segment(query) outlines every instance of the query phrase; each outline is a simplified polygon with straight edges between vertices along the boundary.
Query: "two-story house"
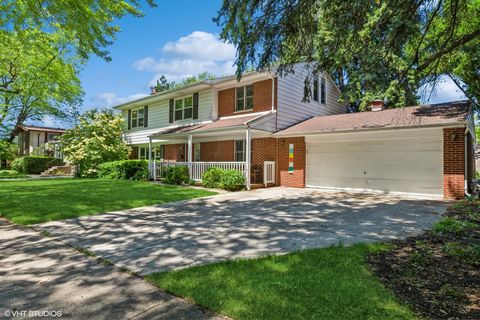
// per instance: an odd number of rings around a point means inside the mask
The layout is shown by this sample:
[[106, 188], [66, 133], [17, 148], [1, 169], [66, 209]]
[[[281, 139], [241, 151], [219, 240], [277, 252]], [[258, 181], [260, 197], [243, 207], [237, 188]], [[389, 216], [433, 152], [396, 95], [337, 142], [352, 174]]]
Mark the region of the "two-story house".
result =
[[436, 106], [418, 106], [385, 111], [383, 102], [376, 102], [371, 112], [347, 114], [345, 104], [338, 102], [340, 91], [328, 75], [320, 74], [311, 82], [311, 100], [303, 103], [306, 71], [304, 64], [296, 64], [293, 73], [282, 77], [270, 72], [253, 72], [245, 74], [240, 81], [234, 76], [199, 82], [188, 86], [162, 92], [117, 106], [129, 125], [124, 137], [132, 147], [131, 158], [151, 160], [153, 176], [157, 175], [162, 167], [176, 165], [188, 165], [192, 180], [200, 181], [203, 173], [212, 166], [238, 170], [245, 173], [248, 188], [254, 184], [265, 185], [269, 184], [296, 187], [314, 187], [373, 190], [419, 194], [433, 196], [459, 197], [468, 191], [468, 182], [474, 173], [473, 140], [473, 123], [468, 102], [462, 102]]

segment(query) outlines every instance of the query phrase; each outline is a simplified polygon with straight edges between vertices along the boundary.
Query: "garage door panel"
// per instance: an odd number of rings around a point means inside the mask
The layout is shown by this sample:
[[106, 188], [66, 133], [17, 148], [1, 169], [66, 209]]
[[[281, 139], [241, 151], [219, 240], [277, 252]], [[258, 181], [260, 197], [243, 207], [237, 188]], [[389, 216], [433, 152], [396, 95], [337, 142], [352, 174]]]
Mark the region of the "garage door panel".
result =
[[343, 141], [328, 141], [307, 143], [307, 186], [366, 189], [416, 193], [421, 193], [441, 195], [443, 191], [443, 179], [442, 150], [443, 144], [441, 135], [435, 135], [430, 132], [424, 136], [397, 139], [390, 133], [390, 139]]

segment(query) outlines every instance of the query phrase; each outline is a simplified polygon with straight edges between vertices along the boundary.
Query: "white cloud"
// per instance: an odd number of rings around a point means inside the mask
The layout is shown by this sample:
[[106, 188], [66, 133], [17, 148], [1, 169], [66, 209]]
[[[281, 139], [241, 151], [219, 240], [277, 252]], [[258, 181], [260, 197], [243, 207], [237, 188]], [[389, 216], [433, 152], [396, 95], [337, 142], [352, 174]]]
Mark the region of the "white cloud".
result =
[[95, 103], [100, 107], [106, 107], [108, 108], [121, 104], [148, 96], [148, 94], [141, 93], [129, 95], [129, 96], [122, 97], [118, 97], [115, 93], [109, 92], [103, 92], [105, 93], [98, 94], [94, 99]]
[[236, 51], [233, 45], [220, 40], [218, 36], [211, 33], [196, 31], [188, 35], [179, 39], [174, 42], [169, 42], [163, 46], [161, 50], [162, 56], [157, 59], [153, 57], [147, 57], [137, 60], [133, 65], [134, 70], [152, 72], [154, 76], [149, 83], [150, 86], [154, 85], [157, 79], [163, 74], [171, 81], [175, 81], [204, 72], [212, 73], [218, 76], [234, 74], [234, 69], [233, 65]]
[[420, 89], [421, 101], [425, 103], [431, 103], [431, 104], [462, 100], [466, 99], [465, 95], [462, 92], [450, 78], [444, 77], [439, 81], [433, 91], [431, 86], [426, 86]]

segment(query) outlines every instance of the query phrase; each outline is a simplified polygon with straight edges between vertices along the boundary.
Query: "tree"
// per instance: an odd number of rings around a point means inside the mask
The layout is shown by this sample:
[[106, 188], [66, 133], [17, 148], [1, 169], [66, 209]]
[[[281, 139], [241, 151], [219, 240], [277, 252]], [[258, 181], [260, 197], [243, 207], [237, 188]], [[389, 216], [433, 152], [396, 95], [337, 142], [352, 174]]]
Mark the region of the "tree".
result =
[[337, 0], [263, 0], [257, 1], [247, 0], [225, 1], [215, 20], [222, 28], [222, 38], [237, 46], [237, 76], [241, 77], [248, 65], [253, 64], [258, 70], [277, 67], [280, 74], [291, 72], [289, 65], [298, 62], [313, 62], [306, 83], [306, 100], [309, 95], [311, 76], [321, 71], [329, 73], [343, 92], [342, 99], [355, 103], [363, 110], [374, 99], [385, 99], [390, 107], [398, 107], [416, 103], [418, 89], [425, 84], [434, 85], [446, 74], [465, 87], [462, 88], [478, 107], [479, 97], [478, 85], [479, 69], [478, 61], [480, 49], [480, 2], [476, 0], [416, 0], [378, 1], [356, 0], [351, 1]]
[[76, 110], [82, 99], [83, 92], [77, 76], [80, 64], [76, 56], [69, 51], [63, 37], [57, 34], [51, 34], [36, 30], [27, 30], [8, 32], [0, 30], [0, 43], [5, 44], [0, 53], [0, 136], [4, 137], [9, 141], [13, 141], [16, 128], [27, 120], [42, 120], [44, 116], [48, 115], [63, 119], [76, 115]]
[[17, 155], [18, 148], [17, 144], [11, 142], [3, 141], [5, 140], [0, 140], [0, 160], [13, 160]]
[[172, 81], [168, 81], [165, 75], [161, 75], [157, 82], [156, 86], [152, 88], [156, 93], [168, 90], [182, 87], [187, 86], [194, 83], [207, 80], [212, 80], [216, 78], [214, 74], [206, 72], [204, 72], [194, 76], [187, 77], [178, 82]]
[[124, 121], [121, 115], [116, 114], [110, 110], [103, 111], [93, 110], [85, 113], [79, 117], [79, 122], [73, 129], [67, 130], [64, 134], [60, 136], [60, 143], [66, 161], [79, 167], [77, 174], [83, 177], [91, 177], [96, 175], [97, 169], [101, 163], [119, 160], [127, 159], [129, 148], [122, 138], [125, 127]]
[[[54, 34], [62, 34], [66, 39], [68, 44], [74, 48], [77, 54], [86, 60], [91, 53], [107, 60], [111, 60], [105, 47], [111, 44], [120, 29], [118, 25], [111, 24], [116, 20], [128, 15], [139, 17], [143, 16], [138, 0], [90, 0], [86, 1], [70, 0], [59, 1], [55, 0], [3, 0], [0, 12], [0, 30], [9, 31], [31, 29], [41, 30]], [[155, 7], [154, 0], [145, 0], [149, 6]]]

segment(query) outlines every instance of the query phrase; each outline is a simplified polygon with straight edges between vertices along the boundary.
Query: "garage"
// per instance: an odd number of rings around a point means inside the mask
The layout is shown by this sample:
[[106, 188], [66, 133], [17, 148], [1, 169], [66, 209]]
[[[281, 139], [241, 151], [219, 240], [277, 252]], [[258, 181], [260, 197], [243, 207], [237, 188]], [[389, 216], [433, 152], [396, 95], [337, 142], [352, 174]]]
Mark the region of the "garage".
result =
[[355, 189], [413, 193], [443, 196], [443, 149], [442, 130], [437, 128], [429, 129], [412, 129], [316, 135], [306, 137], [306, 187], [350, 188]]

